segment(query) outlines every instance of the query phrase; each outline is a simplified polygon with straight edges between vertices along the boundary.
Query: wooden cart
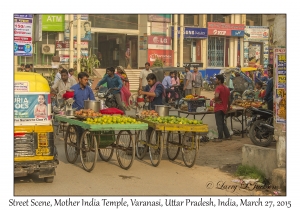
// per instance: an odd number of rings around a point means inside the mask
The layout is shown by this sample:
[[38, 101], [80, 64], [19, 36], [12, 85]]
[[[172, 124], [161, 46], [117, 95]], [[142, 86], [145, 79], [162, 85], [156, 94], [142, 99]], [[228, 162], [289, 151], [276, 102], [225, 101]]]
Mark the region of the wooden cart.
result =
[[199, 147], [200, 136], [205, 136], [208, 132], [208, 125], [204, 124], [199, 125], [183, 124], [168, 124], [156, 123], [149, 121], [140, 119], [140, 121], [148, 124], [149, 128], [147, 131], [139, 131], [137, 136], [136, 147], [136, 155], [138, 159], [143, 159], [149, 147], [150, 160], [153, 166], [158, 166], [161, 160], [163, 151], [163, 147], [165, 136], [166, 138], [166, 145], [167, 155], [170, 160], [175, 160], [178, 156], [181, 149], [184, 163], [188, 167], [192, 167], [195, 163]]
[[135, 138], [138, 134], [137, 131], [146, 131], [148, 127], [147, 123], [137, 124], [88, 124], [80, 120], [60, 115], [56, 115], [55, 119], [61, 122], [65, 122], [69, 124], [67, 128], [64, 140], [66, 159], [71, 163], [75, 163], [79, 154], [80, 156], [82, 165], [85, 170], [89, 172], [94, 169], [97, 158], [97, 153], [99, 153], [100, 158], [105, 161], [109, 161], [112, 157], [114, 149], [116, 152], [116, 156], [120, 167], [127, 170], [132, 166], [135, 155]]

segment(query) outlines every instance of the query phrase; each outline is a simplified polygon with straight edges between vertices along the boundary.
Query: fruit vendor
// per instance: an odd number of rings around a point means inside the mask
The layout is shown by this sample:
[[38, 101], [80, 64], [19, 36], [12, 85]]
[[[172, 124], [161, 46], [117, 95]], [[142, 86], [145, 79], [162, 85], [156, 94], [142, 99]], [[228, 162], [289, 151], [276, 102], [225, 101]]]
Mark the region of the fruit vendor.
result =
[[149, 109], [151, 110], [155, 110], [155, 105], [163, 105], [163, 99], [165, 96], [165, 91], [163, 86], [157, 79], [155, 75], [156, 74], [151, 73], [149, 74], [148, 74], [146, 78], [148, 85], [146, 85], [145, 90], [146, 91], [139, 90], [139, 94], [141, 95], [145, 95], [148, 98], [149, 102]]
[[72, 106], [78, 110], [83, 109], [84, 109], [84, 101], [87, 100], [95, 100], [95, 98], [92, 89], [87, 85], [89, 76], [88, 74], [84, 72], [80, 72], [78, 75], [78, 84], [74, 85], [71, 88], [69, 88], [74, 90], [74, 102]]

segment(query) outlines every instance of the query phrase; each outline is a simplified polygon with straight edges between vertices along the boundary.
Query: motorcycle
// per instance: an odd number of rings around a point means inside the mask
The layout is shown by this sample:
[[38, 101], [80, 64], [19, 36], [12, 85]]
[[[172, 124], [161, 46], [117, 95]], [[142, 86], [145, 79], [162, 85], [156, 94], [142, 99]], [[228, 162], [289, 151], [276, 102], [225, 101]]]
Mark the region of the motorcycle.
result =
[[[175, 97], [173, 98], [169, 97], [169, 101], [168, 102], [169, 104], [174, 106], [175, 110], [176, 108], [177, 110], [182, 103], [182, 100], [181, 100], [184, 94], [183, 89], [183, 84], [181, 84], [177, 86], [174, 86]], [[170, 103], [170, 98], [173, 101], [171, 102]]]
[[250, 127], [249, 132], [249, 136], [251, 140], [255, 145], [260, 146], [266, 147], [270, 145], [273, 140], [274, 131], [273, 120], [273, 112], [269, 110], [260, 108], [251, 107], [249, 111], [250, 111], [250, 119], [246, 125]]
[[105, 105], [109, 108], [118, 108], [119, 110], [119, 106], [118, 105], [115, 97], [112, 93], [113, 89], [111, 88], [107, 90], [104, 95], [105, 101]]

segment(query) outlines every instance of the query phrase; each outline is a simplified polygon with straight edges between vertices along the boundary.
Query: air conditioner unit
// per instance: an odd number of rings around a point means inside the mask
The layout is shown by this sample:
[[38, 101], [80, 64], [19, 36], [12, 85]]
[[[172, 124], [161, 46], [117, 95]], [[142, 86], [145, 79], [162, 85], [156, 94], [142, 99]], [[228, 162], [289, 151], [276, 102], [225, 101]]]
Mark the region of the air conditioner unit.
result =
[[53, 44], [42, 44], [42, 54], [55, 54], [55, 45]]

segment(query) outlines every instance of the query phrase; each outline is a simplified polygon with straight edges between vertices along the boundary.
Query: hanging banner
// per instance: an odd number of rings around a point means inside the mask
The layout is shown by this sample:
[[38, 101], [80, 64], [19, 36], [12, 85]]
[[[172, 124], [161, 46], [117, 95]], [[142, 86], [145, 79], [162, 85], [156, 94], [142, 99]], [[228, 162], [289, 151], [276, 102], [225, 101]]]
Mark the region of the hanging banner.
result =
[[156, 59], [161, 59], [163, 62], [165, 67], [166, 66], [173, 66], [174, 53], [173, 50], [162, 50], [148, 49], [148, 60], [151, 66], [152, 66]]
[[[80, 32], [81, 32], [80, 36], [82, 41], [91, 41], [91, 21], [81, 21], [81, 26], [80, 24], [81, 29]], [[65, 31], [64, 36], [65, 34], [65, 40], [69, 40], [70, 34], [70, 26], [69, 21], [66, 21], [65, 24]], [[79, 21], [73, 21], [73, 32], [74, 40], [77, 40], [77, 22]]]
[[29, 14], [15, 14], [14, 17], [14, 55], [17, 56], [32, 56], [33, 50], [32, 37], [33, 19], [33, 15]]
[[49, 110], [51, 111], [50, 100], [51, 102], [51, 97], [49, 93], [30, 93], [18, 94], [17, 91], [14, 97], [14, 121], [19, 124], [26, 123], [24, 124], [32, 123], [36, 124], [36, 122], [42, 122], [51, 123], [51, 112], [49, 112]]
[[265, 26], [246, 26], [244, 30], [244, 41], [268, 41], [269, 37], [269, 28]]
[[286, 54], [278, 54], [276, 57], [276, 64], [275, 68], [276, 74], [276, 86], [275, 99], [276, 119], [276, 123], [286, 123]]

